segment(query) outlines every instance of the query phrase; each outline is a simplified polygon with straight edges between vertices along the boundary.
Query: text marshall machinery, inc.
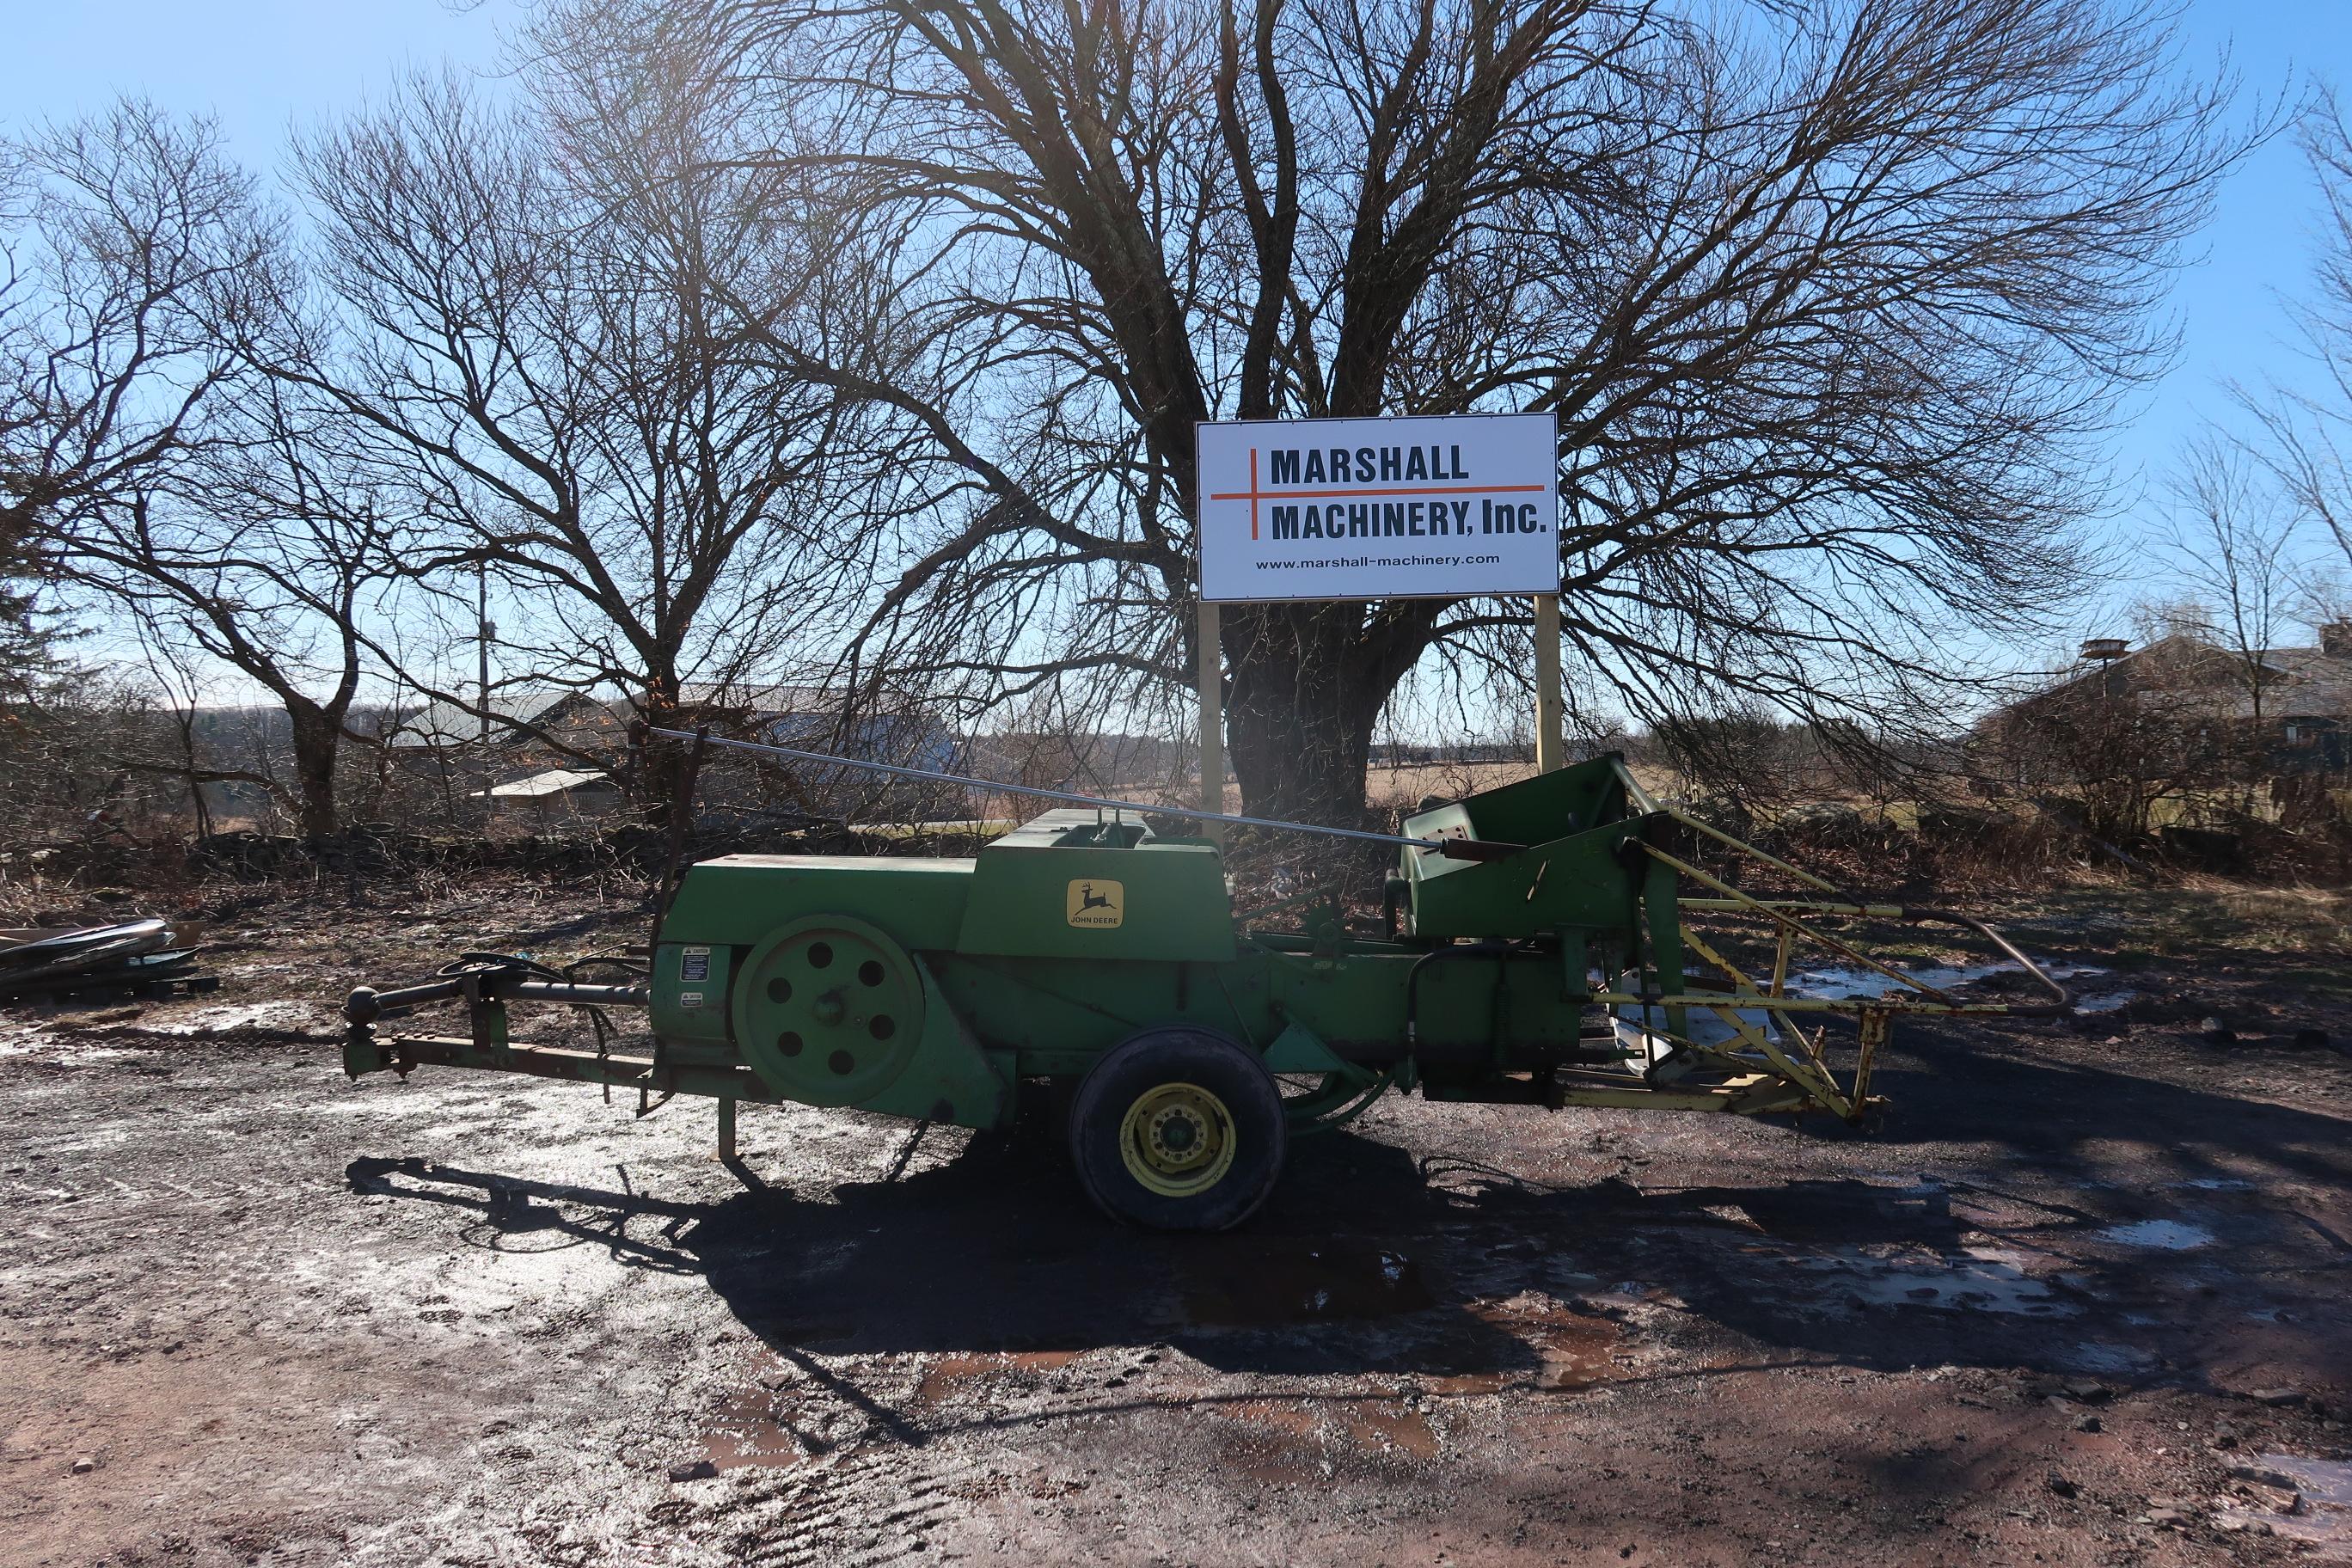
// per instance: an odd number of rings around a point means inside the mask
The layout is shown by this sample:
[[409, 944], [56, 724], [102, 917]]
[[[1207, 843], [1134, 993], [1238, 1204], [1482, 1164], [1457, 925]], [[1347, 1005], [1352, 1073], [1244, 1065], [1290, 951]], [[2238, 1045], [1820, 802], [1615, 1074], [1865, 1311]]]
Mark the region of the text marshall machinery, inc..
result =
[[1547, 414], [1483, 414], [1202, 423], [1196, 436], [1202, 595], [1209, 603], [1552, 593], [1558, 585], [1559, 439], [1557, 421]]

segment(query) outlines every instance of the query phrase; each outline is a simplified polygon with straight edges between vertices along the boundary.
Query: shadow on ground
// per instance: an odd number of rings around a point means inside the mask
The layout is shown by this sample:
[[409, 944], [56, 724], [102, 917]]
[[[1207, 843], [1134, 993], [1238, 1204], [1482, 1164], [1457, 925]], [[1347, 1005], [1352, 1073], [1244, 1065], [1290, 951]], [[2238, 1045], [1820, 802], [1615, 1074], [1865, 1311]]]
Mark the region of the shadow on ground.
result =
[[[1881, 1079], [1898, 1101], [1889, 1154], [1938, 1143], [1984, 1151], [1939, 1180], [1843, 1176], [1741, 1185], [1670, 1185], [1671, 1133], [1639, 1186], [1620, 1178], [1550, 1188], [1447, 1151], [1423, 1156], [1347, 1131], [1302, 1142], [1275, 1198], [1244, 1232], [1219, 1237], [1158, 1237], [1111, 1226], [1085, 1204], [1048, 1141], [982, 1134], [953, 1158], [896, 1180], [847, 1184], [812, 1202], [734, 1165], [742, 1190], [714, 1203], [677, 1203], [618, 1189], [559, 1186], [412, 1162], [354, 1161], [352, 1186], [450, 1206], [468, 1215], [468, 1239], [486, 1247], [599, 1245], [627, 1265], [699, 1276], [776, 1353], [1059, 1352], [1163, 1342], [1221, 1371], [1303, 1374], [1382, 1373], [1522, 1380], [1541, 1369], [1541, 1336], [1495, 1305], [1534, 1293], [1574, 1317], [1622, 1319], [1654, 1303], [1740, 1362], [1818, 1361], [1880, 1370], [1949, 1364], [2153, 1373], [2187, 1350], [2193, 1318], [2225, 1318], [2231, 1307], [2182, 1304], [2241, 1292], [2229, 1270], [2328, 1238], [2266, 1192], [2216, 1217], [2217, 1245], [2202, 1256], [2136, 1252], [2101, 1241], [2120, 1220], [2178, 1214], [2176, 1187], [2248, 1170], [2341, 1188], [2347, 1162], [2337, 1118], [2133, 1075], [2127, 1055], [2090, 1066], [1990, 1031], [1922, 1031]], [[2104, 1186], [2088, 1173], [2118, 1139], [2137, 1144], [2157, 1179]], [[1859, 1135], [1816, 1123], [1816, 1136], [1842, 1144]]]
[[1301, 1152], [1284, 1194], [1249, 1231], [1219, 1237], [1167, 1237], [1117, 1229], [1080, 1204], [1053, 1152], [980, 1140], [958, 1157], [896, 1181], [846, 1184], [818, 1203], [765, 1185], [741, 1166], [742, 1191], [713, 1203], [677, 1203], [616, 1188], [539, 1184], [415, 1161], [353, 1161], [352, 1187], [457, 1210], [472, 1244], [497, 1248], [599, 1246], [627, 1266], [699, 1276], [782, 1358], [876, 1352], [1069, 1352], [1161, 1342], [1219, 1371], [1302, 1375], [1378, 1373], [1522, 1382], [1541, 1371], [1541, 1336], [1496, 1305], [1528, 1296], [1593, 1327], [1655, 1303], [1743, 1363], [1830, 1362], [1876, 1369], [1966, 1363], [2080, 1371], [2069, 1352], [2107, 1315], [2147, 1293], [2117, 1279], [2053, 1280], [1974, 1246], [1955, 1196], [2004, 1204], [2025, 1215], [2021, 1247], [2057, 1253], [2099, 1221], [2086, 1213], [1959, 1186], [1834, 1179], [1643, 1190], [1619, 1180], [1549, 1189], [1444, 1155], [1423, 1160], [1360, 1137], [1339, 1136]]

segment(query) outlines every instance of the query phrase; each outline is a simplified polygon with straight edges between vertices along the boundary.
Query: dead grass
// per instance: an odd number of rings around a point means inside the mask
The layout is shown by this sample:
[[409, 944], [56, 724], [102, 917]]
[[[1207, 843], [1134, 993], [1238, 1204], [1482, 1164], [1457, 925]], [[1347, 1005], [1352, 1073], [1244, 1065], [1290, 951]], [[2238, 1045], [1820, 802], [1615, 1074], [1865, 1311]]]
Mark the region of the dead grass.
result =
[[2168, 966], [2188, 958], [2301, 959], [2310, 961], [2294, 973], [2305, 984], [2336, 999], [2352, 1002], [2352, 889], [2302, 886], [2263, 887], [2209, 875], [2188, 876], [2173, 886], [2149, 887], [2087, 871], [2061, 888], [2011, 899], [2013, 929], [2038, 945], [2099, 952], [2111, 966], [2125, 970]]
[[1433, 796], [1450, 800], [1521, 781], [1535, 775], [1534, 764], [1530, 763], [1444, 763], [1371, 769], [1367, 777], [1367, 800], [1374, 809], [1410, 814], [1422, 800]]
[[[1376, 810], [1409, 812], [1429, 796], [1450, 800], [1534, 777], [1536, 771], [1532, 762], [1438, 763], [1371, 769], [1367, 775], [1367, 802]], [[1676, 796], [1687, 792], [1687, 783], [1671, 771], [1635, 763], [1632, 770], [1643, 787], [1657, 796]]]

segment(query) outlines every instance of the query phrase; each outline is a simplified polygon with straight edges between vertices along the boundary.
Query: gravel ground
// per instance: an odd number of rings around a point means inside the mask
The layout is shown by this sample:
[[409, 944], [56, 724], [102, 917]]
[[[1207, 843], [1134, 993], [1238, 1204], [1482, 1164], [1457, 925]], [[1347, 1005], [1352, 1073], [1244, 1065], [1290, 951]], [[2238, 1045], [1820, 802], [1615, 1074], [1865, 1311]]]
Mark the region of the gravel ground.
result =
[[[215, 921], [217, 995], [133, 1009], [1, 1015], [0, 1460], [6, 1564], [653, 1564], [916, 1563], [1752, 1563], [2352, 1562], [2352, 1059], [2294, 1031], [2334, 1026], [2290, 963], [2234, 952], [2085, 1026], [1911, 1027], [1878, 1082], [1896, 1109], [1875, 1133], [1686, 1117], [1385, 1102], [1350, 1131], [1301, 1141], [1284, 1188], [1244, 1233], [1182, 1239], [1114, 1230], [1086, 1206], [1048, 1142], [935, 1133], [889, 1181], [906, 1129], [845, 1113], [747, 1106], [740, 1162], [716, 1162], [708, 1102], [676, 1102], [646, 1119], [593, 1089], [436, 1070], [351, 1085], [339, 1072], [332, 1000], [357, 979], [399, 980], [460, 940], [576, 953], [628, 933], [617, 902], [249, 907]], [[2201, 1037], [2207, 1011], [2247, 1021], [2226, 1047]]]

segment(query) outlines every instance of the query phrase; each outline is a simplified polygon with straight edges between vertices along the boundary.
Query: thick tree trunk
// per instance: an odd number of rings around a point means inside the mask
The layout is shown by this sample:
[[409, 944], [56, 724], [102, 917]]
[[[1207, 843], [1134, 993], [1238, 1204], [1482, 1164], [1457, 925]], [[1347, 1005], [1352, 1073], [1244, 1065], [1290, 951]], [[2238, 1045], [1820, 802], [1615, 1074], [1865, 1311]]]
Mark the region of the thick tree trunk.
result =
[[[644, 752], [645, 772], [640, 780], [639, 809], [646, 825], [666, 832], [674, 828], [691, 810], [691, 801], [699, 784], [691, 767], [693, 742], [650, 738]], [[694, 729], [701, 717], [682, 712], [680, 706], [681, 685], [675, 677], [656, 673], [647, 678], [643, 719], [654, 728]]]
[[1393, 651], [1363, 636], [1361, 605], [1256, 605], [1227, 611], [1225, 653], [1230, 679], [1227, 705], [1228, 750], [1250, 814], [1339, 826], [1360, 826], [1366, 816], [1365, 784], [1372, 726], [1398, 676]]
[[318, 704], [290, 701], [286, 705], [289, 720], [300, 834], [306, 841], [315, 844], [332, 837], [341, 829], [335, 777], [341, 735], [341, 724]]

